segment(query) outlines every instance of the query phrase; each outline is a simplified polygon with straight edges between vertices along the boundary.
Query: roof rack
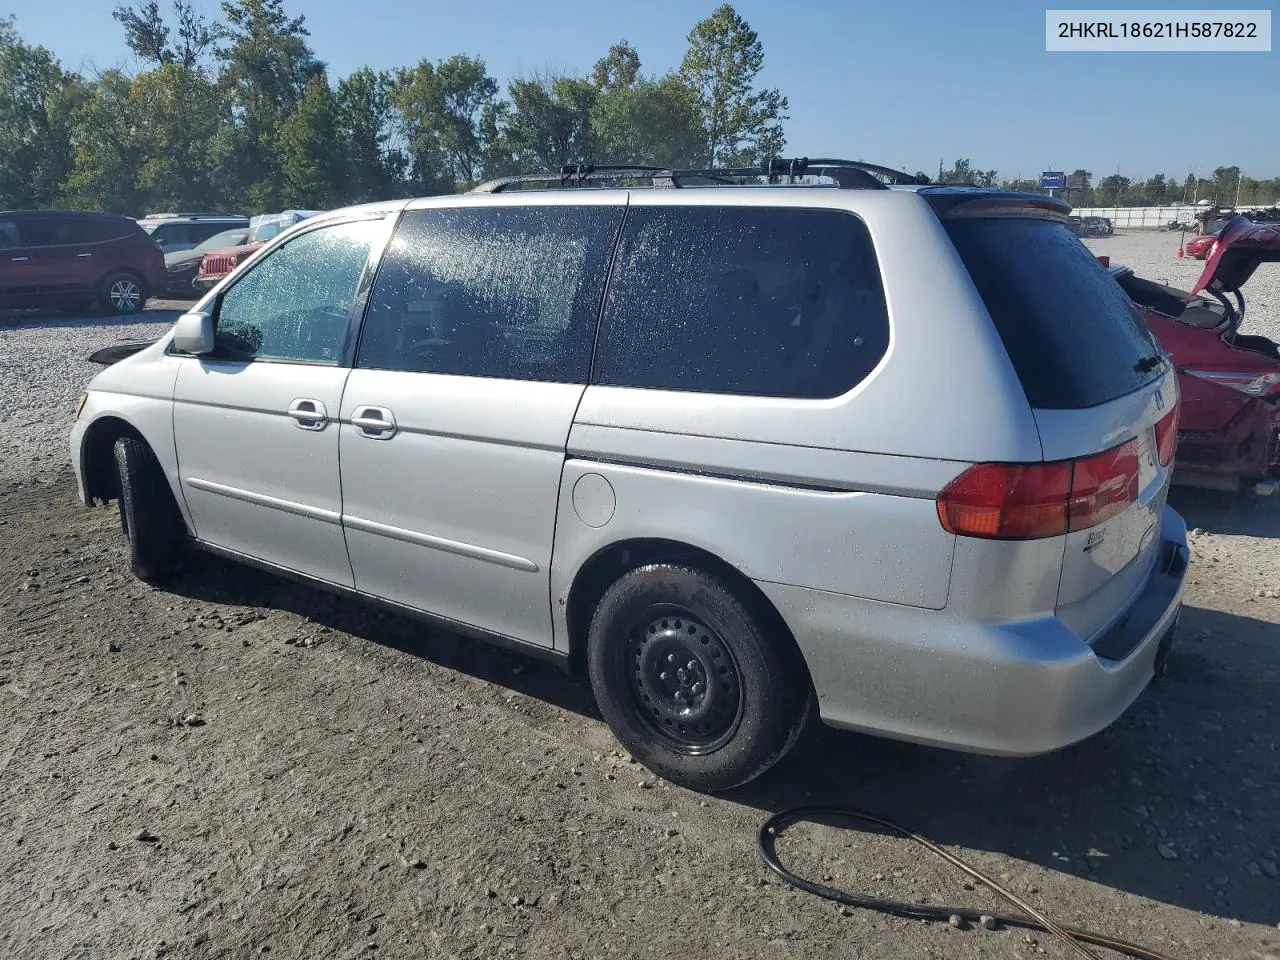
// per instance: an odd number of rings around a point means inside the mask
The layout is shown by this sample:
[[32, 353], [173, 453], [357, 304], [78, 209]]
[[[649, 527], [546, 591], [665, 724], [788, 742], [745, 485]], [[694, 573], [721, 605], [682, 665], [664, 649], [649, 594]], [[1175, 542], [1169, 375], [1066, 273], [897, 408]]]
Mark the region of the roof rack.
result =
[[499, 193], [509, 187], [527, 184], [547, 184], [562, 188], [581, 187], [598, 181], [650, 180], [654, 187], [679, 188], [694, 180], [718, 184], [735, 184], [741, 181], [763, 178], [770, 183], [778, 183], [782, 177], [793, 179], [805, 176], [824, 176], [834, 180], [841, 189], [887, 189], [888, 184], [929, 184], [928, 177], [919, 177], [876, 164], [839, 159], [771, 158], [765, 163], [755, 166], [690, 169], [631, 164], [576, 164], [563, 166], [559, 173], [527, 174], [496, 179], [476, 186], [472, 193]]
[[181, 219], [244, 219], [240, 215], [210, 212], [186, 212], [166, 213], [148, 213], [141, 219], [146, 220]]

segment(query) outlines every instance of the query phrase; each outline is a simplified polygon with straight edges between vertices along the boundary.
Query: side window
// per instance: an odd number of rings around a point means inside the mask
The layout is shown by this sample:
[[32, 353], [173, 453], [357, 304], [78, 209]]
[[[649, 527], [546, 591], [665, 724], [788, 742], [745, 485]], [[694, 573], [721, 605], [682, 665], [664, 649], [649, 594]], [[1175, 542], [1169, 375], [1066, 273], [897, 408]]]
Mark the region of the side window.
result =
[[188, 243], [188, 229], [185, 224], [169, 223], [158, 227], [151, 233], [152, 239], [166, 246], [180, 245]]
[[868, 231], [860, 218], [841, 211], [796, 208], [641, 206], [630, 209], [602, 319], [594, 382], [610, 385], [773, 397], [828, 398], [843, 394], [867, 376], [888, 350], [889, 326], [879, 267]]
[[46, 246], [69, 245], [78, 242], [78, 222], [76, 218], [59, 216], [37, 216], [24, 219], [21, 226], [23, 246]]
[[12, 220], [0, 220], [0, 249], [8, 249], [20, 247], [22, 243], [16, 222]]
[[607, 266], [623, 213], [619, 206], [529, 206], [521, 207], [469, 207], [406, 212], [382, 264], [372, 292], [356, 363], [359, 367], [526, 380], [585, 383]]
[[132, 221], [103, 218], [86, 218], [76, 231], [78, 242], [89, 243], [95, 243], [108, 241], [134, 235], [140, 230]]
[[220, 223], [214, 222], [195, 222], [188, 225], [188, 242], [199, 243], [233, 226], [225, 222]]
[[373, 242], [383, 228], [381, 220], [366, 220], [327, 226], [302, 234], [263, 258], [222, 295], [216, 322], [216, 346], [218, 355], [226, 359], [264, 359], [335, 364], [340, 360], [359, 283]]

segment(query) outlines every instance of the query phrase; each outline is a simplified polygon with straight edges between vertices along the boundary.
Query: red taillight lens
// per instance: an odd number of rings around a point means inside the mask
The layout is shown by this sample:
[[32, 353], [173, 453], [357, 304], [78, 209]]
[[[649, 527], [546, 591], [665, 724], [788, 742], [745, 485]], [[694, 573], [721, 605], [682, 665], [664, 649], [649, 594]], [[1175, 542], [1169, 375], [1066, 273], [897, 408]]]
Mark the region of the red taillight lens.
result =
[[1132, 440], [1113, 449], [1084, 459], [1035, 464], [988, 463], [975, 465], [951, 482], [938, 497], [937, 510], [942, 527], [952, 534], [990, 539], [1023, 540], [1057, 536], [1095, 526], [1118, 514], [1138, 498], [1139, 473], [1137, 440]]
[[1067, 528], [1067, 504], [1071, 482], [1071, 463], [1019, 464], [986, 463], [974, 466], [951, 482], [938, 498], [938, 515], [943, 527], [952, 534], [997, 539], [1032, 539], [1063, 534]]
[[1177, 443], [1177, 433], [1179, 421], [1179, 407], [1177, 405], [1157, 423], [1155, 428], [1159, 460], [1162, 466], [1169, 466], [1173, 460]]
[[1074, 462], [1068, 514], [1070, 531], [1083, 530], [1102, 523], [1119, 513], [1137, 499], [1139, 481], [1138, 440], [1132, 440], [1116, 448]]

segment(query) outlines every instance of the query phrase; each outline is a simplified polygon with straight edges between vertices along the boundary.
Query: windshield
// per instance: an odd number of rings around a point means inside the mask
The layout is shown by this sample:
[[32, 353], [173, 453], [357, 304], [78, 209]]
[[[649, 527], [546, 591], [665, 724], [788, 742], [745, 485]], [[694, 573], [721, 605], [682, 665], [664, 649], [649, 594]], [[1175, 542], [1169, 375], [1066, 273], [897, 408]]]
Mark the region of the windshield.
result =
[[220, 232], [200, 243], [195, 249], [200, 250], [206, 250], [243, 245], [249, 233], [243, 229], [237, 229]]

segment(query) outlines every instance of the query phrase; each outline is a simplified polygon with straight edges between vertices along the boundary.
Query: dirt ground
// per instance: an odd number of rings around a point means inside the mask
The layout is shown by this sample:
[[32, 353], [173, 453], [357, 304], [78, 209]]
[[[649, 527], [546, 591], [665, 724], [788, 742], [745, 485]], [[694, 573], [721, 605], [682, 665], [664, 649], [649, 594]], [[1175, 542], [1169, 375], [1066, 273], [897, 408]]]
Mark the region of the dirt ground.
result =
[[[434, 958], [438, 957], [945, 958], [1069, 956], [1051, 937], [1011, 930], [965, 930], [844, 909], [775, 882], [754, 855], [755, 831], [769, 812], [800, 803], [845, 803], [881, 811], [953, 849], [1061, 921], [1132, 939], [1179, 959], [1280, 958], [1280, 728], [1275, 714], [1280, 661], [1280, 577], [1280, 502], [1174, 492], [1172, 501], [1195, 529], [1187, 606], [1169, 677], [1104, 734], [1058, 754], [1026, 761], [979, 758], [816, 729], [767, 777], [730, 797], [704, 797], [660, 782], [622, 754], [598, 716], [585, 680], [210, 558], [199, 559], [169, 590], [149, 589], [127, 574], [116, 511], [78, 505], [62, 449], [0, 459], [0, 958]], [[937, 904], [1000, 905], [906, 842], [858, 829], [800, 826], [779, 847], [803, 874], [854, 890]]]

